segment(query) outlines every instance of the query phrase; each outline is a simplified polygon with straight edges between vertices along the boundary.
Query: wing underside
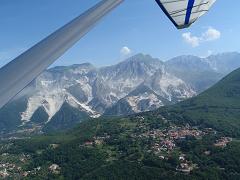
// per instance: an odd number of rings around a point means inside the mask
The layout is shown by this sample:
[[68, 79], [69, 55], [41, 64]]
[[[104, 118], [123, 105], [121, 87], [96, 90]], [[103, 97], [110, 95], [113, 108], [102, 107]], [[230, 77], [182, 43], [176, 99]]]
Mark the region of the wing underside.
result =
[[177, 28], [180, 29], [188, 27], [209, 10], [216, 0], [155, 0], [163, 11]]

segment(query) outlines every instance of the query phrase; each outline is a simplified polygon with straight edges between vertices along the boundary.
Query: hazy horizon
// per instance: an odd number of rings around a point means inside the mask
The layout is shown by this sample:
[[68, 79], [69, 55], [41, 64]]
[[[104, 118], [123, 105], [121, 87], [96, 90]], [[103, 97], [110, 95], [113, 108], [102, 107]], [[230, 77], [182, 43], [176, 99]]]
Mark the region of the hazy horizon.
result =
[[208, 55], [205, 57], [198, 56], [196, 55], [188, 54], [184, 54], [171, 57], [168, 59], [161, 59], [158, 57], [154, 57], [150, 54], [146, 54], [142, 53], [131, 54], [130, 56], [126, 57], [125, 58], [118, 61], [113, 61], [112, 64], [98, 65], [93, 63], [89, 61], [84, 61], [77, 63], [70, 64], [66, 65], [60, 65], [54, 64], [47, 69], [49, 69], [57, 67], [66, 67], [75, 65], [90, 64], [97, 68], [107, 67], [108, 66], [112, 66], [118, 64], [127, 60], [130, 58], [138, 55], [141, 54], [145, 56], [151, 56], [151, 58], [156, 59], [160, 60], [158, 61], [166, 62], [175, 58], [177, 58], [183, 56], [193, 56], [198, 57], [203, 59], [207, 59], [210, 56], [215, 56], [223, 54], [232, 53], [240, 53], [240, 52], [236, 51], [230, 51], [226, 52], [222, 52], [216, 53], [209, 55]]

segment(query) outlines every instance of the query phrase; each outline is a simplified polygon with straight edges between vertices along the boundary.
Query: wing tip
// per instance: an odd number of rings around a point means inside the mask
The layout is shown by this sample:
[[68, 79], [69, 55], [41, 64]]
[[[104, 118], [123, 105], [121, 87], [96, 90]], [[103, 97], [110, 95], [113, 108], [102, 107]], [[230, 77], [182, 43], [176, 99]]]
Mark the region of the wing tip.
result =
[[193, 23], [189, 23], [189, 24], [184, 25], [186, 24], [180, 26], [176, 26], [176, 28], [180, 30], [183, 29], [189, 28], [192, 24]]

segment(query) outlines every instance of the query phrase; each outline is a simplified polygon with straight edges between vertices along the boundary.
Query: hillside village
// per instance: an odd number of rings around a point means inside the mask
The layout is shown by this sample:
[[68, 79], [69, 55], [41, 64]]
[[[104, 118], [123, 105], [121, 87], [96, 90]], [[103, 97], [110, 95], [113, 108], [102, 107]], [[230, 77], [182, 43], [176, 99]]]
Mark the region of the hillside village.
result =
[[[129, 134], [129, 141], [133, 141], [139, 142], [143, 141], [148, 143], [143, 148], [144, 153], [153, 154], [162, 161], [169, 161], [173, 153], [177, 153], [177, 159], [178, 163], [175, 167], [175, 171], [181, 173], [185, 173], [187, 174], [198, 168], [199, 165], [188, 159], [188, 155], [181, 151], [181, 147], [179, 146], [179, 142], [190, 138], [201, 139], [206, 136], [217, 135], [217, 132], [211, 128], [205, 128], [193, 127], [188, 124], [182, 126], [173, 124], [164, 118], [162, 118], [161, 123], [166, 124], [158, 128], [155, 128], [156, 124], [152, 124], [142, 116], [138, 116], [133, 122], [129, 122], [132, 127], [128, 131], [124, 130], [123, 133], [118, 135], [119, 138], [126, 133]], [[28, 177], [37, 176], [42, 170], [50, 174], [57, 175], [61, 174], [62, 168], [60, 164], [53, 162], [44, 167], [38, 166], [27, 170], [26, 167], [33, 159], [34, 154], [21, 153], [19, 154], [12, 154], [8, 152], [15, 145], [7, 142], [1, 146], [0, 165], [0, 178], [15, 177], [13, 178], [22, 177]], [[111, 147], [110, 142], [117, 141], [115, 134], [114, 139], [112, 134], [104, 132], [89, 138], [90, 139], [79, 144], [79, 148], [89, 148], [87, 149], [98, 148], [107, 149]], [[220, 148], [224, 148], [234, 139], [226, 137], [220, 137], [211, 145]], [[115, 158], [119, 157], [125, 153], [118, 145], [114, 145], [111, 149], [115, 149], [117, 155]], [[53, 144], [49, 144], [47, 148], [53, 151], [57, 150], [62, 144], [55, 143]], [[37, 150], [36, 153], [40, 155], [44, 150]], [[211, 156], [211, 152], [204, 152], [206, 156]]]

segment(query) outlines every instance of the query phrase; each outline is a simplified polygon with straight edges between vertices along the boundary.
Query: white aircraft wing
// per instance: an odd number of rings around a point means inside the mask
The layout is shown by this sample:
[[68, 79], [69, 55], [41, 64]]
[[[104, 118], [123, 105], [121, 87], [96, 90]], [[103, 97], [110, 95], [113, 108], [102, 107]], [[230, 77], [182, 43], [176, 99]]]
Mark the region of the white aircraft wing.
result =
[[47, 68], [70, 48], [79, 40], [90, 30], [94, 27], [94, 25], [108, 13], [121, 3], [124, 1], [122, 0], [102, 0], [102, 1], [75, 19], [52, 34], [34, 46], [6, 65], [0, 69], [0, 108], [4, 106], [8, 102], [30, 83], [41, 73]]
[[160, 7], [167, 16], [175, 26], [179, 29], [186, 28], [196, 21], [209, 10], [216, 0], [156, 0], [156, 1]]

